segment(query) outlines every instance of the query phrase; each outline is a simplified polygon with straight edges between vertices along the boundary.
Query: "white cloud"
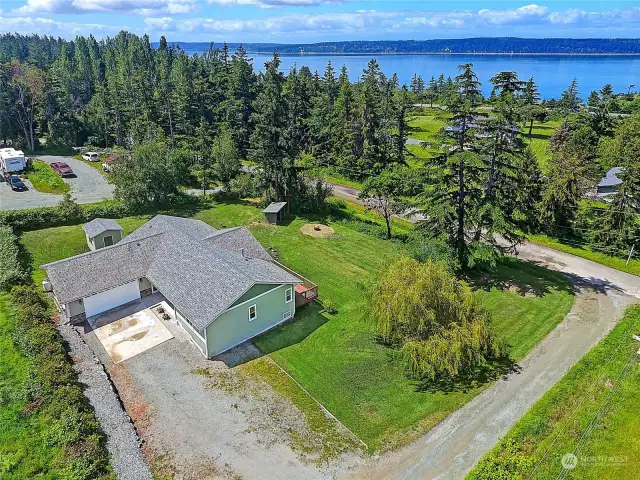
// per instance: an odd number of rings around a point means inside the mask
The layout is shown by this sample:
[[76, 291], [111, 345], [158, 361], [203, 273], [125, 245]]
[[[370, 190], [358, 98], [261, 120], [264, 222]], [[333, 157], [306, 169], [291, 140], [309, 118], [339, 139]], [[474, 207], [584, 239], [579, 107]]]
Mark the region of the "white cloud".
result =
[[17, 17], [0, 17], [0, 33], [3, 32], [11, 33], [15, 32], [23, 34], [37, 33], [41, 35], [50, 35], [68, 38], [72, 38], [78, 35], [85, 35], [92, 34], [98, 37], [102, 35], [111, 35], [116, 34], [121, 30], [136, 31], [126, 26], [116, 26], [91, 23], [61, 22], [48, 18], [24, 16]]
[[350, 0], [207, 0], [207, 3], [222, 6], [235, 6], [248, 5], [257, 6], [261, 8], [274, 8], [288, 6], [298, 6], [305, 7], [323, 5], [332, 5], [345, 3]]
[[109, 12], [134, 14], [139, 15], [164, 14], [180, 14], [192, 12], [197, 10], [197, 0], [28, 0], [25, 5], [14, 11], [18, 13], [103, 13]]

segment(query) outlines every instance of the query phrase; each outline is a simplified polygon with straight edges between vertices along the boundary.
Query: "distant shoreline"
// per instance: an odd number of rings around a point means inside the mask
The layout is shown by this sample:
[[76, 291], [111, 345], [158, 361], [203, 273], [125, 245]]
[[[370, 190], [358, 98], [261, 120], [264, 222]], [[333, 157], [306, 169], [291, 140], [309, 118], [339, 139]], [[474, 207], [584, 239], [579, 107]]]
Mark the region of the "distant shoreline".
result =
[[[602, 57], [621, 56], [619, 57], [632, 56], [640, 56], [640, 53], [511, 53], [489, 52], [315, 52], [314, 51], [301, 53], [283, 52], [277, 52], [282, 56], [295, 56], [299, 57], [310, 56], [350, 56], [383, 55], [387, 56], [398, 55], [406, 56], [415, 55], [436, 55], [440, 56], [451, 55], [459, 56], [463, 55], [486, 56], [561, 56]], [[249, 54], [272, 55], [277, 49], [265, 51], [253, 50], [245, 50]]]

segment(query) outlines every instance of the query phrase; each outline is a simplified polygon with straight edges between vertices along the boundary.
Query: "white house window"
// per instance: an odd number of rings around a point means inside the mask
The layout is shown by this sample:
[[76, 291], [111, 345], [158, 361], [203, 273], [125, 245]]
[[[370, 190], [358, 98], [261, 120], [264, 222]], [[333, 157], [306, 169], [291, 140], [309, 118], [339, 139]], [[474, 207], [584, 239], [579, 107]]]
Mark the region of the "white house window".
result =
[[283, 320], [287, 320], [287, 319], [291, 318], [292, 314], [291, 316], [291, 311], [287, 311], [283, 313]]
[[293, 297], [292, 288], [289, 288], [285, 290], [285, 303], [288, 303], [292, 301]]
[[257, 309], [255, 304], [249, 307], [249, 321], [252, 321], [256, 319], [257, 317]]

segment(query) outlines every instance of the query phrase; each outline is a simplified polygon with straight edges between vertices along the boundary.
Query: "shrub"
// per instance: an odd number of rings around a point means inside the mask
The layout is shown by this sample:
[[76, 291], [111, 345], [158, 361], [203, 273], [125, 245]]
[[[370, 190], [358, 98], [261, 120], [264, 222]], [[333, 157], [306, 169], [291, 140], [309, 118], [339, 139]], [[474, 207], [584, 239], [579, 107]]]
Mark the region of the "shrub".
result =
[[4, 290], [8, 290], [13, 286], [26, 282], [29, 276], [29, 272], [22, 265], [19, 258], [20, 251], [17, 237], [15, 236], [11, 227], [0, 224], [0, 291]]
[[64, 348], [62, 339], [49, 317], [49, 310], [44, 296], [33, 285], [29, 287], [22, 286], [11, 289], [11, 298], [14, 309], [15, 324], [11, 332], [12, 339], [23, 355], [33, 359], [32, 369], [29, 373], [23, 393], [31, 404], [22, 414], [29, 415], [38, 409], [47, 428], [43, 443], [48, 446], [62, 448], [63, 455], [58, 455], [52, 463], [58, 477], [70, 480], [87, 480], [112, 478], [105, 443], [105, 437], [91, 408], [78, 383], [70, 361]]
[[397, 261], [381, 276], [373, 297], [372, 312], [383, 341], [400, 349], [405, 357], [409, 371], [414, 378], [428, 381], [448, 377], [454, 377], [488, 360], [502, 357], [506, 352], [504, 345], [499, 342], [492, 329], [490, 316], [468, 286], [454, 278], [446, 265], [429, 261], [421, 263], [409, 258], [404, 258]]

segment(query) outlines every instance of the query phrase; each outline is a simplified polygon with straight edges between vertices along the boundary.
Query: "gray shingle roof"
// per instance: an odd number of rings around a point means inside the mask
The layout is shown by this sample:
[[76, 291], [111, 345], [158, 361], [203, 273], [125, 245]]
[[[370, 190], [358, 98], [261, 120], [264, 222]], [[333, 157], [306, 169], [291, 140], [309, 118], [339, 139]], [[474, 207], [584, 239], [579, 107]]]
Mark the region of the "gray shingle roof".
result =
[[263, 210], [263, 213], [276, 213], [286, 206], [287, 202], [273, 202]]
[[147, 277], [160, 291], [197, 328], [201, 330], [205, 328], [255, 284], [266, 284], [301, 283], [301, 280], [273, 263], [271, 258], [245, 227], [235, 228], [218, 231], [204, 222], [188, 219], [158, 215], [114, 246], [101, 249], [42, 266], [46, 270], [59, 302], [64, 303], [112, 288], [140, 277]]
[[622, 180], [616, 175], [622, 173], [622, 168], [618, 167], [613, 167], [607, 172], [605, 177], [602, 179], [598, 185], [598, 187], [604, 187], [615, 186], [621, 184]]
[[145, 272], [154, 260], [157, 243], [159, 235], [153, 235], [133, 242], [119, 243], [112, 246], [40, 266], [47, 271], [49, 279], [54, 287], [56, 297], [60, 303], [65, 303], [97, 293], [131, 281], [143, 276]]
[[122, 231], [123, 229], [118, 223], [111, 219], [95, 218], [97, 219], [92, 220], [86, 224], [82, 227], [89, 237], [92, 238], [106, 231], [113, 230], [118, 230]]
[[227, 250], [240, 253], [244, 252], [244, 255], [251, 258], [260, 258], [264, 260], [271, 261], [271, 257], [268, 253], [253, 236], [246, 227], [236, 227], [218, 231], [204, 239], [207, 243], [218, 246]]

